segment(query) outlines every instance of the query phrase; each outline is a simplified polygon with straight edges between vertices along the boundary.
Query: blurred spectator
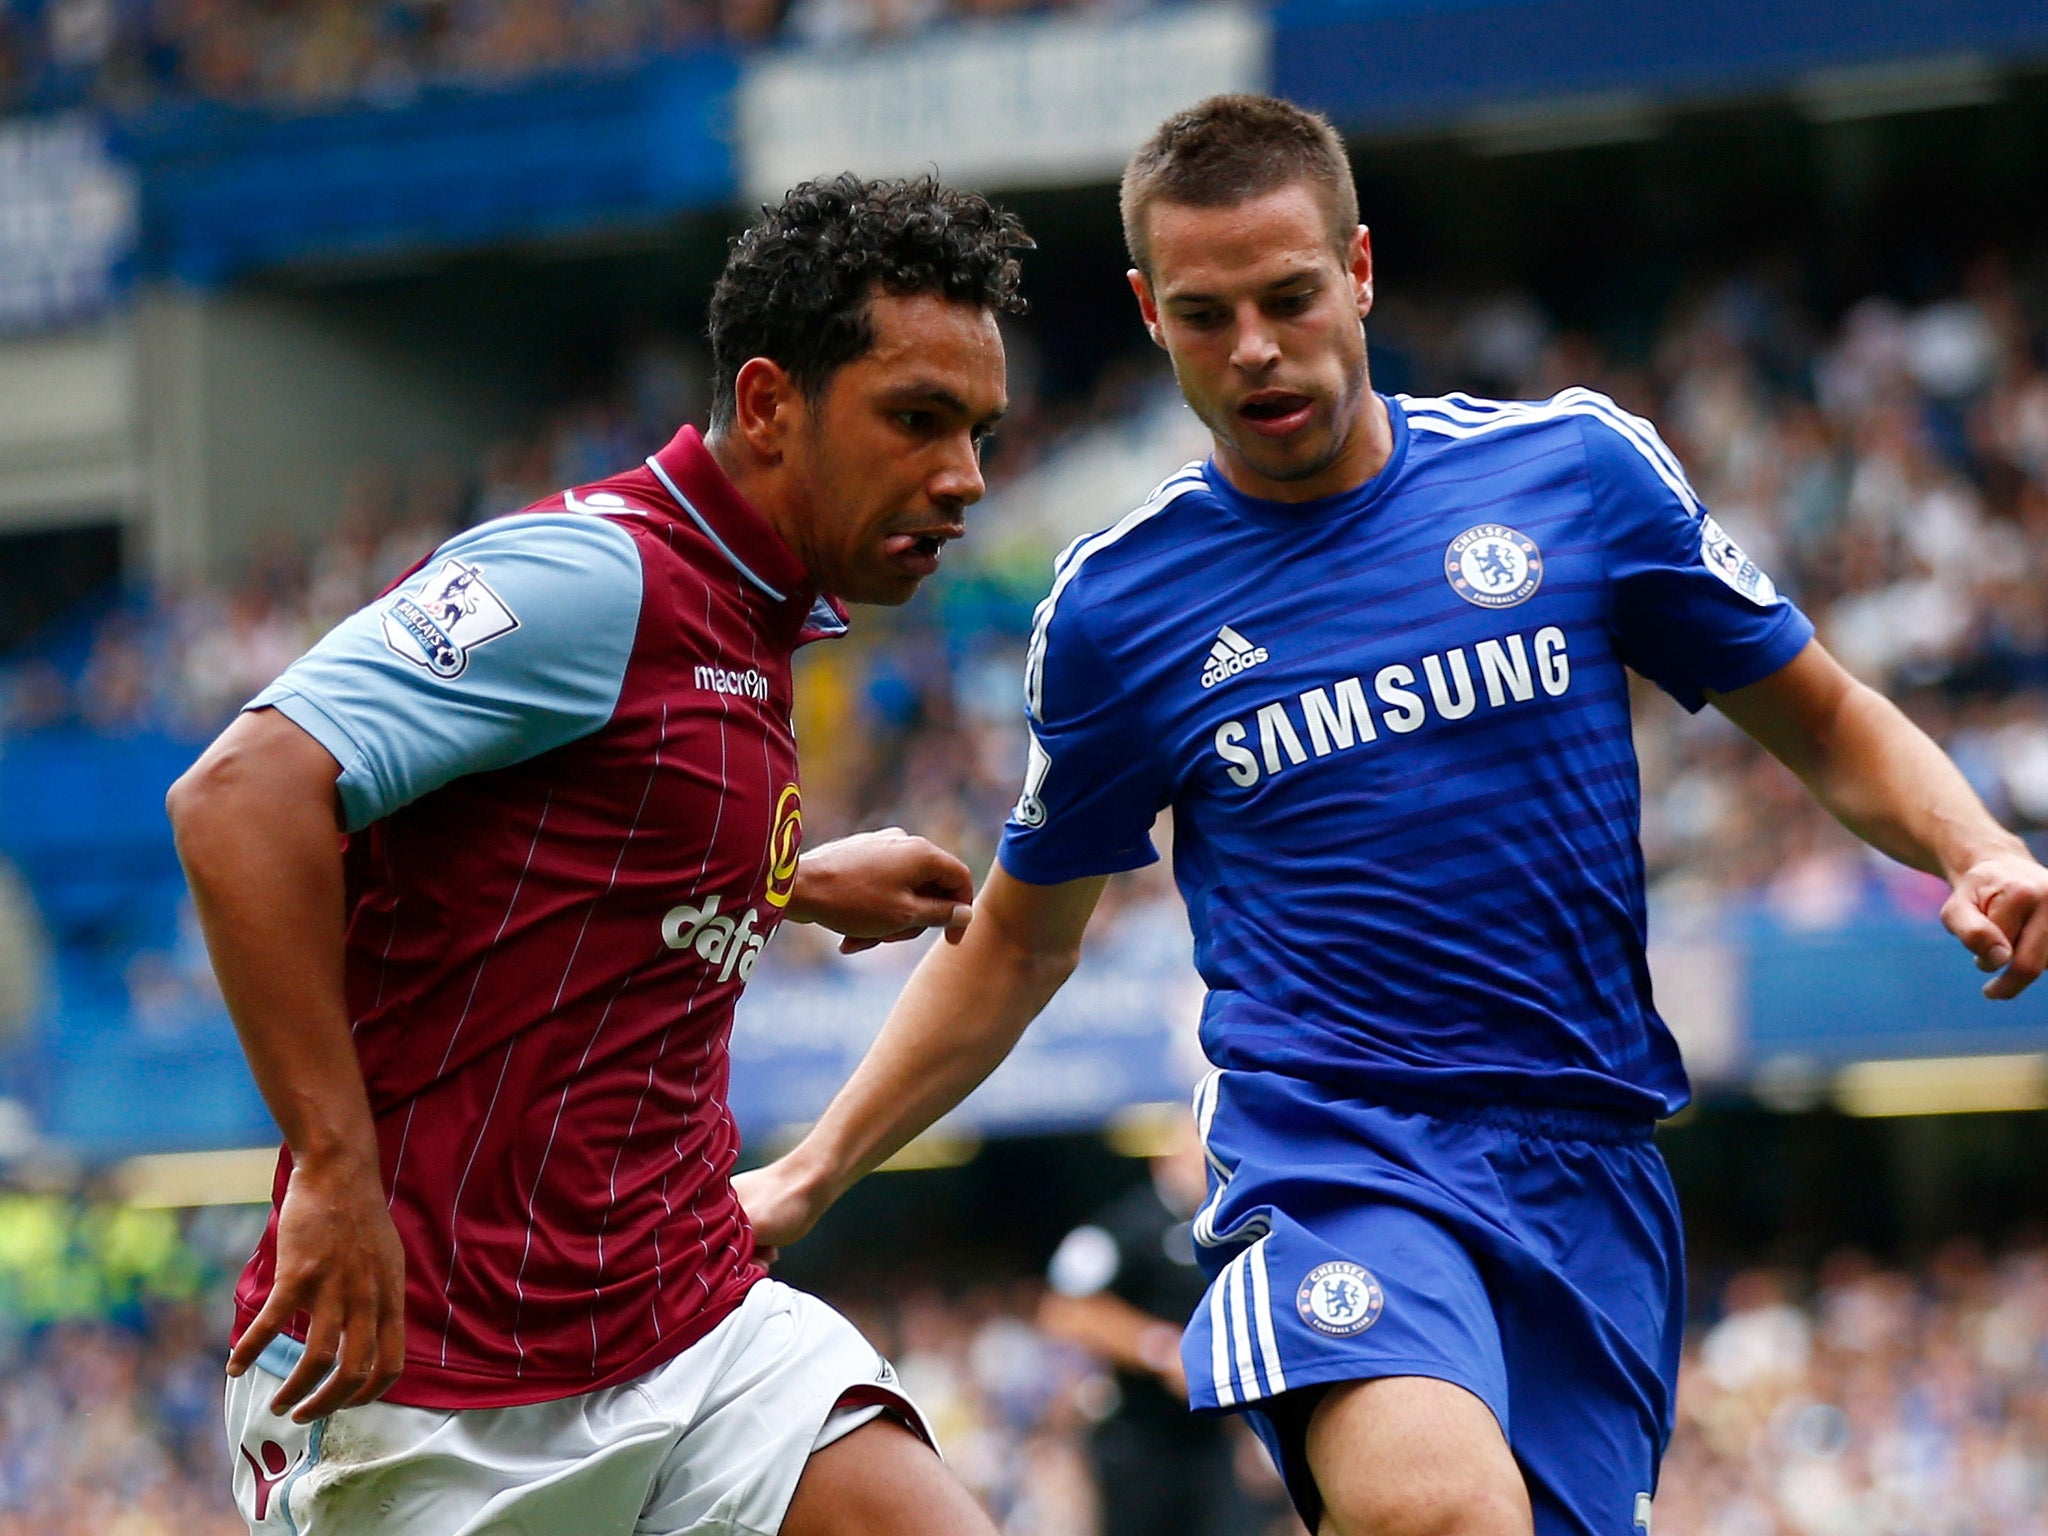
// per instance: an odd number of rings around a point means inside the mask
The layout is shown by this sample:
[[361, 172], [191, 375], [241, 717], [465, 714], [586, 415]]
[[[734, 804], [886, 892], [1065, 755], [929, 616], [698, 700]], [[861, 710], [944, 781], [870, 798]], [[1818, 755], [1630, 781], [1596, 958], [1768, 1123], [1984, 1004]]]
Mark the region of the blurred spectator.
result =
[[[781, 34], [812, 44], [868, 42], [915, 32], [947, 17], [975, 18], [1055, 8], [1041, 0], [702, 0], [186, 0], [45, 0], [0, 8], [0, 111], [61, 108], [91, 102], [123, 107], [182, 101], [308, 109], [400, 100], [431, 87], [490, 87], [532, 75], [622, 68], [651, 55], [712, 42], [759, 43]], [[1122, 11], [1143, 0], [1092, 0], [1101, 10]]]
[[1268, 1531], [1296, 1529], [1284, 1492], [1269, 1468], [1257, 1475], [1263, 1452], [1254, 1452], [1252, 1487], [1241, 1474], [1238, 1441], [1249, 1434], [1240, 1423], [1190, 1414], [1180, 1351], [1180, 1331], [1205, 1294], [1189, 1222], [1207, 1190], [1204, 1154], [1187, 1117], [1175, 1117], [1171, 1145], [1150, 1160], [1150, 1176], [1127, 1190], [1066, 1236], [1047, 1269], [1049, 1289], [1038, 1309], [1038, 1325], [1055, 1338], [1069, 1340], [1114, 1371], [1115, 1398], [1088, 1437], [1104, 1536], [1263, 1536]]
[[[1994, 1260], [1967, 1239], [1949, 1244], [1918, 1269], [1883, 1268], [1854, 1251], [1831, 1256], [1814, 1277], [1778, 1269], [1742, 1270], [1723, 1285], [1714, 1314], [1692, 1330], [1682, 1369], [1677, 1427], [1655, 1502], [1660, 1536], [2035, 1536], [2048, 1527], [2048, 1247], [2023, 1245]], [[242, 1528], [228, 1500], [228, 1464], [218, 1413], [230, 1284], [265, 1214], [259, 1207], [222, 1208], [175, 1214], [19, 1193], [0, 1195], [0, 1536], [235, 1536]], [[830, 1295], [896, 1363], [933, 1423], [951, 1462], [1009, 1536], [1132, 1536], [1143, 1527], [1102, 1523], [1086, 1445], [1118, 1391], [1095, 1357], [1035, 1326], [1045, 1295], [1035, 1283], [991, 1277], [964, 1289]], [[1213, 1479], [1273, 1490], [1272, 1470], [1249, 1436], [1219, 1438]], [[1282, 1508], [1257, 1536], [1299, 1534]]]
[[[1994, 811], [2024, 832], [2048, 831], [2048, 343], [2039, 321], [2048, 296], [2021, 287], [2004, 261], [1988, 256], [1962, 273], [1955, 294], [1917, 310], [1877, 297], [1852, 306], [1831, 329], [1796, 303], [1789, 277], [1768, 265], [1687, 295], [1661, 319], [1642, 367], [1619, 366], [1589, 337], [1559, 329], [1527, 295], [1506, 291], [1468, 302], [1393, 301], [1375, 316], [1373, 343], [1383, 388], [1397, 378], [1416, 394], [1466, 387], [1522, 396], [1588, 384], [1655, 418], [1721, 523], [1814, 617], [1827, 644], [1944, 742]], [[1024, 742], [1017, 697], [1023, 641], [1055, 550], [1135, 503], [1173, 465], [1206, 450], [1206, 438], [1151, 353], [1112, 361], [1088, 396], [1048, 402], [1032, 393], [1036, 350], [1019, 332], [1015, 408], [989, 466], [991, 492], [929, 592], [903, 611], [863, 610], [848, 641], [810, 648], [799, 661], [798, 726], [806, 745], [806, 821], [814, 838], [896, 823], [936, 837], [984, 868], [1020, 777]], [[264, 549], [234, 585], [116, 601], [64, 628], [64, 643], [0, 661], [0, 734], [61, 728], [206, 736], [317, 637], [457, 528], [634, 462], [702, 408], [703, 361], [690, 346], [644, 338], [625, 346], [615, 386], [488, 450], [475, 465], [367, 466], [350, 481], [336, 523], [312, 550]], [[1929, 909], [1928, 887], [1860, 846], [1714, 710], [1689, 717], [1652, 688], [1635, 690], [1645, 856], [1654, 892], [1755, 903], [1779, 921], [1810, 929]], [[469, 11], [418, 0], [387, 13], [434, 37], [469, 25]], [[1109, 907], [1105, 932], [1173, 897], [1155, 876]], [[129, 974], [137, 999], [200, 996], [153, 961]], [[500, 17], [502, 50], [545, 18], [522, 11]], [[241, 0], [177, 0], [193, 26]]]
[[1936, 1531], [1986, 1536], [2032, 1536], [2048, 1523], [2048, 1250], [2023, 1248], [1994, 1265], [1966, 1241], [1943, 1250], [1922, 1276], [1880, 1269], [1859, 1254], [1838, 1254], [1823, 1267], [1810, 1302], [1794, 1306], [1783, 1275], [1759, 1271], [1736, 1276], [1725, 1292], [1726, 1315], [1688, 1347], [1682, 1374], [1678, 1425], [1656, 1501], [1656, 1529], [1679, 1536], [1907, 1536]]

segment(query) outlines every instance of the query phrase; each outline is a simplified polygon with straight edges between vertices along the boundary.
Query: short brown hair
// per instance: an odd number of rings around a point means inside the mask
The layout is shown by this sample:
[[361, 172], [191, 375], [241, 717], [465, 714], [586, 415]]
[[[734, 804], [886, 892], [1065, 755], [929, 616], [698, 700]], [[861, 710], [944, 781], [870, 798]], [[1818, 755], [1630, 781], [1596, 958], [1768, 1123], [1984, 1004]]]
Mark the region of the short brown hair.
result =
[[1327, 118], [1276, 98], [1249, 93], [1214, 96], [1167, 119], [1131, 159], [1121, 179], [1120, 206], [1127, 247], [1134, 265], [1149, 274], [1150, 264], [1145, 217], [1152, 203], [1159, 200], [1197, 207], [1231, 206], [1299, 181], [1309, 181], [1326, 205], [1335, 244], [1345, 250], [1358, 220], [1357, 196], [1347, 152]]

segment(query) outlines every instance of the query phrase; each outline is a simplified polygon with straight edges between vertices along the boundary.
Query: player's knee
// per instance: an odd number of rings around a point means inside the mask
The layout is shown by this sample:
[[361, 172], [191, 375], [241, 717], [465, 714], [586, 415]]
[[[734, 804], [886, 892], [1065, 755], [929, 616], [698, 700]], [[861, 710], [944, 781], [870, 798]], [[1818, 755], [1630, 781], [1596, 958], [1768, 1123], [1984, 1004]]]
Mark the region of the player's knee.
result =
[[1453, 1462], [1400, 1465], [1390, 1459], [1377, 1466], [1358, 1466], [1355, 1477], [1339, 1477], [1323, 1490], [1323, 1536], [1531, 1536], [1534, 1529], [1527, 1490], [1517, 1468]]
[[1321, 1536], [1531, 1536], [1533, 1525], [1527, 1494], [1519, 1483], [1508, 1487], [1496, 1479], [1439, 1477], [1429, 1481], [1401, 1478], [1363, 1480], [1328, 1503]]

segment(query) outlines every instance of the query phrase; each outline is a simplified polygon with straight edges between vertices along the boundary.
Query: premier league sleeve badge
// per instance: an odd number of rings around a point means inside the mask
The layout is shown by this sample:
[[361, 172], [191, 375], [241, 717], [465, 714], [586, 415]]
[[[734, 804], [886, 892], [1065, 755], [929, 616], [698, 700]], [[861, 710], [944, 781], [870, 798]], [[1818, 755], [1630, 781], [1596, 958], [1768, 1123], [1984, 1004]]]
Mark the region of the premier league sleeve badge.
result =
[[380, 617], [385, 643], [395, 654], [445, 680], [454, 680], [466, 670], [472, 650], [520, 627], [516, 615], [484, 579], [481, 568], [450, 557], [416, 585], [403, 589], [388, 599]]

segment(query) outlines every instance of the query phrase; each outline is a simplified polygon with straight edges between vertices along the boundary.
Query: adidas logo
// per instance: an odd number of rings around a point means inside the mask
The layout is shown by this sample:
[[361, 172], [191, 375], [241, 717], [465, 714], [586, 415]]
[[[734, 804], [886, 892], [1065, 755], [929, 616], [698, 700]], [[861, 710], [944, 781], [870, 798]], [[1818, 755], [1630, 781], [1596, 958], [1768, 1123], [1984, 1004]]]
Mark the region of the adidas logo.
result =
[[1226, 625], [1221, 628], [1211, 649], [1201, 677], [1201, 687], [1208, 689], [1270, 659], [1268, 650], [1262, 646], [1255, 646], [1230, 626]]

